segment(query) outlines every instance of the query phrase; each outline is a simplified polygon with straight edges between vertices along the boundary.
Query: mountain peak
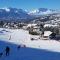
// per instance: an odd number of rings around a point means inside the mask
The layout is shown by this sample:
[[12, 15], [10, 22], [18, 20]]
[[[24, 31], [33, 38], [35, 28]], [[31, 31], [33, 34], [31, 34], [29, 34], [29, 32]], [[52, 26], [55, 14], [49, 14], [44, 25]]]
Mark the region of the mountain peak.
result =
[[5, 11], [9, 12], [10, 10], [10, 9], [6, 7], [4, 8], [0, 8], [1, 9], [5, 10]]
[[0, 8], [0, 20], [18, 20], [30, 18], [31, 16], [26, 13], [23, 9], [11, 8]]
[[58, 11], [51, 9], [43, 8], [40, 8], [33, 10], [28, 13], [30, 15], [38, 15], [49, 14], [56, 13]]

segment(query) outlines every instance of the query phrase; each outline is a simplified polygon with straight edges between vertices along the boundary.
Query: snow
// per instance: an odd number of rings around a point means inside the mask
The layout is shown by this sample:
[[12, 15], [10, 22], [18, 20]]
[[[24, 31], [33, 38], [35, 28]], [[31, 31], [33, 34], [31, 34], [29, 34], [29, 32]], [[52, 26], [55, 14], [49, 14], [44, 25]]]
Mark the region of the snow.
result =
[[45, 11], [47, 12], [40, 12], [40, 14], [52, 14], [53, 12], [49, 10]]
[[31, 11], [27, 14], [35, 15], [39, 15], [43, 14], [41, 15], [46, 14], [52, 14], [53, 12], [49, 10], [48, 10], [44, 12], [38, 10], [40, 9], [35, 9]]
[[[2, 37], [2, 40], [16, 44], [20, 45], [18, 44], [21, 44], [19, 43], [24, 44], [28, 47], [40, 49], [46, 49], [50, 51], [53, 51], [60, 52], [60, 47], [59, 49], [60, 43], [60, 42], [54, 40], [53, 42], [53, 40], [49, 40], [45, 41], [46, 40], [39, 40], [39, 38], [38, 40], [39, 36], [29, 35], [28, 31], [26, 31], [22, 29], [18, 29], [14, 30], [8, 30], [11, 31], [11, 33], [9, 32], [7, 35], [7, 31], [5, 35], [2, 36], [6, 38], [8, 38], [4, 40]], [[36, 38], [38, 39], [34, 41], [31, 41], [31, 38]], [[52, 33], [48, 31], [49, 32], [45, 34]], [[11, 35], [11, 40], [9, 40], [9, 39]], [[40, 47], [39, 48], [39, 46], [40, 46]]]
[[44, 28], [47, 27], [58, 27], [58, 25], [46, 24], [45, 23]]
[[45, 31], [44, 34], [44, 36], [48, 36], [53, 33], [50, 31]]
[[29, 12], [28, 13], [28, 14], [33, 15], [42, 15], [49, 14], [58, 13], [58, 10], [56, 11], [57, 10], [53, 11], [49, 9], [45, 11], [42, 11], [38, 9], [34, 9]]
[[15, 12], [16, 13], [18, 13], [17, 9]]
[[[3, 50], [7, 45], [11, 47], [12, 51], [11, 49], [11, 55], [5, 58], [6, 57], [2, 57], [1, 60], [5, 60], [3, 59], [8, 60], [8, 58], [11, 58], [9, 60], [18, 60], [16, 59], [21, 60], [60, 60], [60, 42], [53, 40], [45, 40], [39, 39], [39, 36], [30, 35], [29, 36], [28, 31], [21, 29], [6, 29], [7, 31], [11, 31], [7, 33], [5, 30], [5, 36], [4, 34], [2, 38], [0, 34], [0, 47], [2, 47], [0, 50], [0, 52], [3, 51]], [[16, 47], [19, 45], [26, 45], [26, 48], [22, 48], [18, 51]], [[32, 36], [33, 38], [37, 38], [37, 40], [31, 41]], [[3, 30], [3, 28], [0, 29]], [[10, 38], [10, 40], [8, 39]], [[10, 36], [11, 36], [12, 37], [10, 37]], [[4, 37], [4, 38], [3, 39], [3, 37]], [[43, 57], [44, 57], [44, 58], [43, 59]]]
[[10, 9], [6, 7], [4, 8], [0, 8], [1, 9], [5, 9], [8, 13], [10, 10]]
[[28, 24], [27, 27], [36, 26], [38, 24]]
[[35, 9], [31, 11], [27, 14], [34, 14], [39, 12], [39, 10], [37, 9]]

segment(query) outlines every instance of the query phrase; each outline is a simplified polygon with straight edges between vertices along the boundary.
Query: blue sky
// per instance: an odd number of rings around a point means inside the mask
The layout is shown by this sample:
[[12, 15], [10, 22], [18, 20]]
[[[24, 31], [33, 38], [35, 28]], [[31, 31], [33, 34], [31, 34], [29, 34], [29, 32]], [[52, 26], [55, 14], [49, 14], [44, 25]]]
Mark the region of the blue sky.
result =
[[56, 9], [60, 9], [60, 0], [0, 0], [0, 8], [6, 7], [10, 7], [19, 8], [30, 10], [38, 8], [43, 8]]

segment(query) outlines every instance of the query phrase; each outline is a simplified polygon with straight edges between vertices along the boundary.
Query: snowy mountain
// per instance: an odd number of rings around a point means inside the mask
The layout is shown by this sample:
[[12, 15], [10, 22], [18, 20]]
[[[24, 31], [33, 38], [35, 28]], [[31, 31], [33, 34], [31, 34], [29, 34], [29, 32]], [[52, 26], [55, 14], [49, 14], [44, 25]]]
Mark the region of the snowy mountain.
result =
[[0, 8], [0, 20], [9, 21], [24, 21], [22, 22], [30, 21], [36, 18], [36, 17], [40, 17], [40, 15], [44, 15], [48, 14], [59, 13], [57, 10], [49, 9], [45, 8], [41, 8], [30, 11], [25, 10], [21, 9], [13, 8], [9, 7], [11, 8]]
[[31, 16], [27, 14], [27, 12], [21, 9], [13, 8], [0, 8], [0, 20], [17, 20], [24, 19], [31, 18]]
[[49, 14], [58, 13], [58, 11], [56, 10], [44, 8], [41, 8], [33, 10], [28, 13], [30, 15], [40, 15]]

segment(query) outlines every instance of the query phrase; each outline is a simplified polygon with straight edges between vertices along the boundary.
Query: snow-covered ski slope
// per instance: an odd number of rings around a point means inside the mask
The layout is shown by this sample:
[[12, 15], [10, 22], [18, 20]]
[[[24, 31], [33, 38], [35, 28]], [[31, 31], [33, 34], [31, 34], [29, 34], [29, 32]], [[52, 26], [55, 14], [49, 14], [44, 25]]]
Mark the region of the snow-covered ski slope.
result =
[[[18, 60], [16, 59], [21, 60], [60, 60], [60, 42], [53, 40], [42, 40], [38, 39], [40, 37], [38, 36], [33, 36], [28, 34], [28, 31], [27, 31], [20, 29], [6, 29], [0, 28], [0, 31], [4, 32], [2, 33], [4, 34], [0, 34], [0, 53], [3, 52], [4, 52], [3, 56], [0, 58], [0, 60]], [[10, 47], [10, 55], [7, 57], [5, 56], [5, 47], [8, 46]], [[26, 45], [26, 47], [23, 47], [18, 50], [17, 47], [19, 45]], [[37, 40], [31, 41], [31, 37], [37, 38]]]

